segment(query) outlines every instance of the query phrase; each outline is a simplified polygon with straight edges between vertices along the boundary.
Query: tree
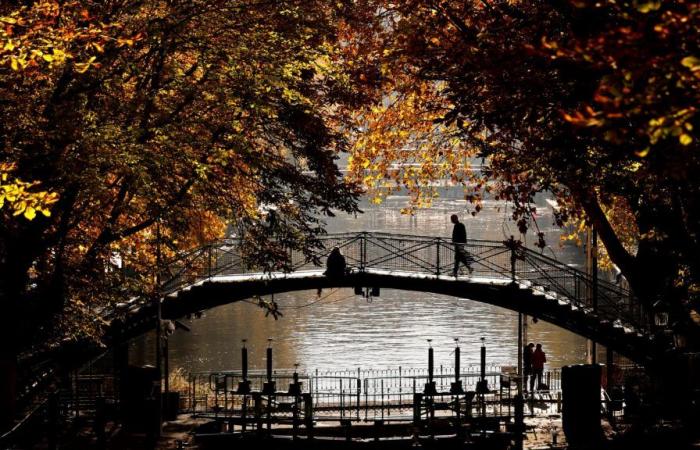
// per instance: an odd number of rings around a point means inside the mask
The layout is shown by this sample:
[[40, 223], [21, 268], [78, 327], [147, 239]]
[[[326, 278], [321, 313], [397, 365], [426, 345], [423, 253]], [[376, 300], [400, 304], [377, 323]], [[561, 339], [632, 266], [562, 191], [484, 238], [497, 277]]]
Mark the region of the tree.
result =
[[[10, 326], [2, 331], [3, 355], [12, 359], [18, 351], [35, 345], [100, 336], [100, 324], [93, 311], [111, 302], [154, 292], [156, 227], [160, 226], [164, 258], [222, 235], [228, 226], [243, 238], [250, 263], [269, 268], [285, 268], [286, 248], [312, 250], [322, 229], [322, 217], [335, 211], [356, 212], [357, 186], [342, 180], [334, 160], [348, 147], [343, 126], [351, 109], [366, 99], [338, 48], [338, 38], [352, 2], [207, 0], [156, 2], [133, 0], [98, 2], [39, 0], [32, 2], [4, 2], [0, 8], [0, 142], [3, 173], [12, 173], [4, 198], [13, 206], [0, 209], [0, 300]], [[22, 185], [27, 199], [6, 193]], [[128, 278], [114, 266], [130, 268]]]
[[[366, 59], [375, 66], [386, 96], [380, 107], [393, 111], [377, 115], [371, 110], [358, 115], [369, 134], [361, 136], [353, 154], [353, 168], [357, 179], [385, 179], [412, 188], [416, 181], [456, 175], [455, 162], [470, 156], [483, 158], [488, 167], [484, 174], [455, 177], [467, 183], [467, 197], [478, 204], [485, 190], [516, 205], [515, 216], [523, 232], [532, 222], [531, 203], [536, 192], [552, 191], [560, 201], [559, 224], [581, 218], [594, 226], [608, 253], [646, 306], [669, 308], [677, 327], [696, 334], [700, 309], [699, 185], [695, 174], [700, 166], [697, 135], [700, 88], [699, 36], [700, 8], [696, 2], [610, 2], [566, 1], [547, 2], [467, 1], [376, 2], [375, 19], [355, 46], [371, 56]], [[427, 116], [443, 147], [434, 146], [429, 161], [411, 133], [411, 122], [423, 122]], [[392, 164], [409, 160], [426, 162], [406, 169]], [[380, 146], [384, 135], [397, 136], [403, 132], [405, 137]]]

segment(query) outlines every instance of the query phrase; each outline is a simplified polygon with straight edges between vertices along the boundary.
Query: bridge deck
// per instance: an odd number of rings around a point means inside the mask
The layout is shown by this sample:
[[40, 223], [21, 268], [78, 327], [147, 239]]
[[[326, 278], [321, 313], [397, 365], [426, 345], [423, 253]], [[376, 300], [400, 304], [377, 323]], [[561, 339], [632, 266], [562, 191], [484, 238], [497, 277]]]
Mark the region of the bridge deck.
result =
[[[212, 243], [186, 253], [167, 264], [162, 279], [168, 280], [161, 286], [165, 295], [163, 305], [165, 317], [175, 317], [257, 295], [299, 290], [339, 287], [378, 287], [438, 293], [492, 304], [540, 318], [609, 346], [638, 362], [650, 356], [653, 332], [647, 311], [629, 291], [618, 285], [598, 279], [594, 280], [590, 275], [525, 247], [513, 240], [502, 242], [473, 240], [459, 247], [447, 239], [382, 233], [345, 233], [321, 237], [321, 246], [310, 254], [294, 250], [287, 252], [292, 269], [287, 273], [265, 273], [248, 267], [239, 252], [236, 241], [230, 240]], [[333, 279], [325, 276], [317, 264], [322, 263], [333, 247], [339, 247], [346, 260], [349, 272], [346, 276]], [[474, 270], [471, 276], [451, 277], [456, 251], [465, 252]], [[147, 302], [134, 301], [121, 305], [121, 310], [129, 310], [137, 316], [149, 309]]]

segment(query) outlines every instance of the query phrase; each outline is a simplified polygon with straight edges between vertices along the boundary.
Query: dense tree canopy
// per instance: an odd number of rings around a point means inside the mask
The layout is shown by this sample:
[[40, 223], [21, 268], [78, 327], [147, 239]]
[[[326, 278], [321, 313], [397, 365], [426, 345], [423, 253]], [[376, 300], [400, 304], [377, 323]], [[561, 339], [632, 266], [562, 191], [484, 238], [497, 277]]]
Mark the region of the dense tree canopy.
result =
[[[141, 2], [137, 0], [97, 2], [39, 0], [32, 2], [3, 2], [0, 8], [0, 137], [4, 206], [0, 210], [0, 292], [4, 308], [10, 308], [9, 322], [21, 311], [25, 327], [10, 327], [14, 342], [28, 342], [55, 332], [74, 338], [94, 332], [91, 310], [114, 299], [150, 294], [154, 279], [156, 223], [160, 228], [165, 259], [179, 250], [223, 235], [226, 226], [231, 227], [249, 244], [251, 263], [285, 265], [283, 246], [308, 249], [322, 226], [319, 217], [334, 210], [356, 212], [357, 187], [342, 180], [334, 160], [347, 144], [342, 128], [350, 109], [363, 100], [337, 44], [348, 2], [203, 0]], [[41, 334], [27, 323], [49, 323]]]
[[[494, 1], [439, 1], [412, 0], [400, 2], [376, 2], [375, 19], [352, 50], [366, 55], [363, 59], [376, 68], [375, 84], [381, 84], [385, 93], [382, 102], [357, 118], [369, 131], [358, 138], [352, 161], [355, 176], [376, 188], [375, 195], [399, 185], [413, 189], [418, 204], [431, 197], [419, 188], [423, 181], [446, 176], [465, 183], [467, 196], [478, 207], [485, 190], [516, 204], [515, 218], [524, 230], [531, 222], [532, 202], [535, 193], [549, 191], [557, 195], [561, 208], [558, 213], [559, 223], [583, 219], [595, 227], [612, 261], [622, 270], [636, 292], [647, 304], [671, 309], [678, 326], [692, 327], [698, 320], [700, 285], [700, 204], [698, 120], [700, 93], [700, 5], [696, 2]], [[488, 169], [479, 173], [468, 171], [468, 157], [483, 157]]]
[[[425, 182], [446, 176], [463, 185], [477, 211], [485, 192], [512, 202], [522, 231], [531, 224], [533, 195], [546, 190], [557, 195], [559, 223], [585, 221], [595, 227], [610, 257], [647, 304], [665, 305], [687, 326], [697, 319], [700, 267], [698, 204], [698, 84], [700, 79], [699, 8], [695, 2], [480, 1], [246, 1], [216, 0], [145, 2], [134, 0], [97, 2], [38, 0], [31, 2], [4, 2], [0, 8], [0, 133], [2, 141], [0, 200], [0, 295], [17, 310], [90, 316], [89, 309], [112, 298], [147, 294], [153, 286], [155, 225], [159, 223], [166, 257], [234, 228], [245, 238], [252, 263], [284, 264], [282, 245], [308, 249], [321, 226], [317, 213], [355, 210], [359, 183], [370, 188], [378, 201], [387, 191], [402, 186], [413, 192], [414, 205], [429, 205], [434, 194]], [[340, 180], [334, 158], [353, 141], [352, 180]], [[470, 169], [475, 158], [484, 160], [483, 170]], [[118, 262], [130, 275], [112, 269]], [[62, 330], [74, 335], [85, 330]]]

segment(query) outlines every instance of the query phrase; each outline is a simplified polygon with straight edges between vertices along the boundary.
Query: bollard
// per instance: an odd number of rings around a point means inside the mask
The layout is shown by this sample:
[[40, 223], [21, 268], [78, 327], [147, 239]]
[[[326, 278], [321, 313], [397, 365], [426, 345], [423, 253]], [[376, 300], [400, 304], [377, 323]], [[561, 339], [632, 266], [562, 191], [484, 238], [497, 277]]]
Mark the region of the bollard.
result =
[[272, 382], [272, 350], [271, 346], [268, 346], [267, 351], [267, 359], [266, 363], [267, 375], [267, 380], [268, 382]]
[[246, 339], [243, 339], [242, 342], [241, 354], [242, 366], [242, 377], [244, 381], [247, 381], [248, 369], [248, 352], [246, 346]]
[[[428, 366], [429, 382], [431, 383], [433, 382], [434, 374], [434, 351], [432, 347], [430, 346], [428, 352]], [[428, 340], [429, 344], [429, 346], [431, 341], [431, 340]]]
[[460, 380], [460, 348], [458, 345], [458, 339], [455, 339], [456, 344], [457, 344], [455, 348], [455, 381], [457, 384]]
[[268, 340], [266, 367], [267, 382], [263, 385], [263, 393], [269, 396], [274, 395], [276, 390], [275, 382], [273, 380], [273, 373], [272, 369], [273, 365], [272, 340], [270, 337]]
[[297, 369], [298, 369], [298, 362], [295, 366], [295, 371], [293, 375], [293, 382], [289, 388], [289, 394], [294, 396], [294, 400], [292, 410], [293, 415], [292, 420], [293, 435], [292, 436], [295, 441], [298, 437], [299, 417], [299, 410], [300, 398], [302, 394], [301, 389], [301, 384], [299, 381]]
[[434, 379], [434, 351], [431, 345], [432, 339], [428, 339], [429, 348], [428, 351], [428, 382], [425, 386], [424, 391], [426, 395], [434, 395], [437, 393], [435, 384]]
[[[450, 391], [451, 394], [458, 395], [463, 394], [464, 392], [460, 378], [460, 363], [461, 351], [459, 345], [458, 346], [459, 338], [454, 338], [456, 346], [454, 351], [455, 355], [455, 363], [454, 367], [455, 373], [455, 381], [452, 383]], [[457, 398], [457, 403], [459, 406], [459, 398]], [[457, 410], [459, 415], [459, 407]]]
[[250, 382], [248, 379], [248, 351], [246, 347], [246, 339], [243, 339], [242, 342], [241, 354], [242, 370], [242, 381], [239, 382], [236, 393], [244, 395], [244, 404], [245, 402], [245, 394], [249, 394], [251, 391], [250, 386]]
[[485, 383], [486, 379], [486, 355], [485, 338], [481, 337], [482, 345], [480, 349], [480, 378], [482, 383]]
[[478, 401], [480, 405], [480, 413], [482, 417], [486, 417], [486, 403], [484, 395], [489, 393], [488, 383], [486, 377], [486, 355], [485, 338], [483, 337], [481, 338], [482, 344], [480, 351], [480, 379], [477, 383], [476, 391], [478, 395]]

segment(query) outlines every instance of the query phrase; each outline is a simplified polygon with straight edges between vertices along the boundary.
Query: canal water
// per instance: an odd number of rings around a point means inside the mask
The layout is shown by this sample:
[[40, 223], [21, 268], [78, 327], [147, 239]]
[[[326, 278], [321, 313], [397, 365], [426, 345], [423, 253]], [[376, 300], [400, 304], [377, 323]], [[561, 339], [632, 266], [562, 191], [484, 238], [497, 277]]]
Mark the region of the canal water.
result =
[[[268, 338], [272, 338], [275, 351], [275, 368], [292, 368], [296, 363], [304, 370], [328, 370], [366, 368], [424, 367], [427, 363], [427, 339], [432, 339], [437, 365], [451, 366], [454, 338], [459, 338], [464, 364], [478, 364], [481, 339], [486, 343], [488, 364], [517, 365], [517, 314], [504, 309], [464, 299], [427, 293], [382, 289], [380, 295], [369, 300], [353, 294], [351, 289], [325, 290], [319, 298], [314, 290], [274, 296], [284, 316], [277, 320], [265, 316], [264, 311], [252, 303], [238, 302], [204, 312], [201, 318], [181, 319], [192, 331], [177, 330], [169, 342], [170, 367], [188, 372], [236, 369], [240, 367], [240, 346], [242, 338], [248, 340], [249, 358], [252, 368], [264, 368]], [[451, 237], [450, 213], [459, 213], [467, 227], [469, 238], [501, 241], [512, 234], [532, 246], [536, 240], [533, 232], [521, 237], [508, 209], [503, 202], [486, 201], [482, 212], [472, 217], [464, 200], [447, 198], [439, 199], [432, 208], [420, 210], [413, 216], [402, 215], [400, 211], [406, 204], [406, 197], [396, 195], [377, 207], [362, 203], [364, 213], [356, 217], [340, 216], [328, 222], [328, 231], [373, 231]], [[528, 322], [528, 341], [542, 343], [550, 368], [585, 362], [585, 339], [542, 321], [534, 323], [531, 318]], [[553, 225], [552, 210], [543, 197], [537, 200], [537, 222], [549, 245], [544, 254], [580, 268], [584, 261], [584, 250], [571, 243], [560, 244], [561, 230]], [[154, 364], [153, 335], [147, 335], [131, 344], [131, 362], [137, 364]]]

